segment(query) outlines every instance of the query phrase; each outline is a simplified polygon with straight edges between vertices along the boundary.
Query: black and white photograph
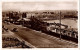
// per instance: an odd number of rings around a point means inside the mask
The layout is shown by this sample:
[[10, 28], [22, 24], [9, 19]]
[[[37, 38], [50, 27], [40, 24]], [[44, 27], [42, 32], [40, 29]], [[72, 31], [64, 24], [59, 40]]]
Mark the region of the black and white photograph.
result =
[[15, 48], [19, 49], [20, 48], [78, 48], [78, 0], [65, 0], [59, 1], [53, 0], [55, 1], [47, 1], [41, 2], [39, 1], [35, 2], [37, 1], [31, 2], [23, 2], [25, 1], [18, 2], [14, 1], [16, 2], [2, 2], [2, 48], [14, 49]]

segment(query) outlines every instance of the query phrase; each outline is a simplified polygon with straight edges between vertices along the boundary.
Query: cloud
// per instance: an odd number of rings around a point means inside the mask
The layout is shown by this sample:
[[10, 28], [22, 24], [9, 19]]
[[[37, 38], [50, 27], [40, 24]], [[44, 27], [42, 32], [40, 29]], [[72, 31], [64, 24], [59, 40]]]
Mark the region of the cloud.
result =
[[60, 2], [62, 1], [58, 2], [60, 1], [57, 1], [53, 2], [3, 2], [2, 5], [2, 10], [5, 11], [11, 10], [22, 11], [29, 11], [42, 10], [77, 10], [77, 2], [74, 1], [70, 2], [72, 1], [68, 2], [70, 1], [63, 2], [65, 1]]

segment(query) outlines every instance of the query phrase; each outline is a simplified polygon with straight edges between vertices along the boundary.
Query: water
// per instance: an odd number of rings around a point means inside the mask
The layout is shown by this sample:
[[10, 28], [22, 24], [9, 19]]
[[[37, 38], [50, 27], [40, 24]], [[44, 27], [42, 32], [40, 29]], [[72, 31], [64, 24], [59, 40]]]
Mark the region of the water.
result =
[[[69, 25], [67, 26], [70, 27], [70, 25], [72, 29], [73, 28], [77, 29], [78, 28], [78, 24], [77, 20], [67, 19], [63, 19], [61, 20], [61, 24]], [[59, 20], [48, 20], [44, 22], [53, 23], [56, 22], [54, 23], [59, 23]]]

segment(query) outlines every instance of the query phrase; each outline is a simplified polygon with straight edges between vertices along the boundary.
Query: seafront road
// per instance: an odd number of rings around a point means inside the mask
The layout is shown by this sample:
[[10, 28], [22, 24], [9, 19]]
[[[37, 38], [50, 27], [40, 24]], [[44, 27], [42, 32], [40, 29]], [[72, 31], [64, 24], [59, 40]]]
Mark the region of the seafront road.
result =
[[2, 25], [3, 25], [10, 30], [12, 30], [14, 28], [18, 28], [18, 32], [12, 32], [16, 35], [20, 37], [18, 38], [21, 38], [25, 41], [29, 42], [29, 43], [37, 48], [77, 48], [78, 46], [78, 44], [74, 42], [68, 41], [67, 43], [67, 40], [62, 40], [64, 39], [60, 40], [60, 39], [50, 35], [48, 35], [39, 31], [33, 30], [26, 27], [20, 26], [22, 25], [17, 25], [9, 23], [11, 24], [9, 25], [6, 23], [2, 23]]

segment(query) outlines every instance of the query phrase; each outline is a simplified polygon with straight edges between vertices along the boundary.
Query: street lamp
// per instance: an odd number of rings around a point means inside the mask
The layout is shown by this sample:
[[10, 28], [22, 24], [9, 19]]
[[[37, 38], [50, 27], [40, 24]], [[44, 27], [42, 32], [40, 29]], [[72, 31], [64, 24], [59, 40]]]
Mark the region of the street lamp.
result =
[[60, 19], [59, 18], [60, 26], [59, 24], [60, 28], [60, 41], [61, 39], [61, 10], [59, 15]]

